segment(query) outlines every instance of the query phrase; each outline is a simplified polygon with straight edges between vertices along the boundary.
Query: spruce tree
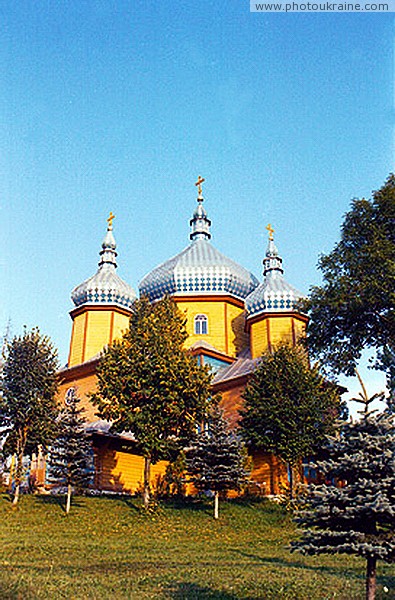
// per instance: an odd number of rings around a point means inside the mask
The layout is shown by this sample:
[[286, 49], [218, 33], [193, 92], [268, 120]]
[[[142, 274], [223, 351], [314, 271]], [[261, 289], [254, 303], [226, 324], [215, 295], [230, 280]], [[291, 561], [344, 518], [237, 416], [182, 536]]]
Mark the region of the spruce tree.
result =
[[365, 411], [360, 421], [344, 423], [338, 437], [330, 438], [326, 446], [327, 459], [316, 463], [316, 467], [324, 483], [311, 487], [303, 507], [296, 520], [305, 531], [302, 538], [292, 544], [292, 549], [311, 555], [326, 553], [332, 554], [341, 553], [358, 555], [366, 559], [366, 600], [374, 600], [376, 590], [376, 564], [379, 559], [389, 562], [395, 562], [395, 435], [394, 416], [387, 412], [379, 414], [369, 411], [369, 404], [375, 398], [365, 401]]
[[83, 414], [86, 410], [79, 406], [80, 400], [73, 390], [67, 397], [67, 404], [60, 416], [57, 436], [50, 448], [49, 465], [50, 480], [67, 487], [66, 511], [68, 515], [71, 505], [71, 499], [73, 491], [79, 491], [88, 485], [91, 479], [93, 466], [91, 441], [85, 435]]
[[56, 419], [58, 412], [55, 396], [57, 391], [57, 371], [58, 365], [57, 354], [48, 337], [41, 335], [37, 328], [30, 331], [24, 331], [23, 335], [14, 337], [11, 341], [6, 343], [5, 354], [1, 372], [0, 425], [6, 438], [4, 449], [5, 454], [16, 454], [15, 482], [13, 505], [18, 503], [21, 483], [24, 475], [23, 461], [24, 457], [38, 451], [40, 447], [45, 451], [56, 431]]
[[228, 490], [239, 490], [242, 484], [245, 483], [247, 474], [244, 467], [245, 461], [245, 455], [242, 444], [236, 433], [230, 431], [221, 409], [215, 406], [211, 412], [208, 424], [208, 428], [197, 435], [193, 444], [187, 451], [187, 470], [191, 480], [197, 489], [201, 491], [214, 491], [214, 518], [218, 520], [219, 512], [219, 494]]

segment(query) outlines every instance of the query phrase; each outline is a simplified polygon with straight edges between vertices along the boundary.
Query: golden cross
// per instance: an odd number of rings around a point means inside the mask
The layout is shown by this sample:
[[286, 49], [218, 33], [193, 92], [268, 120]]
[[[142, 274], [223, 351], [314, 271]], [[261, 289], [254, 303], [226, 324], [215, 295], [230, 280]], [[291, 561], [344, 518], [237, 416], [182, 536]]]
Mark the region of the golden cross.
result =
[[274, 238], [273, 237], [274, 230], [271, 225], [272, 224], [268, 224], [266, 228], [268, 230], [269, 234], [269, 240], [272, 241], [273, 241]]
[[112, 230], [112, 224], [113, 220], [115, 217], [115, 216], [110, 210], [110, 214], [108, 220], [107, 218], [108, 225], [108, 229], [111, 230]]
[[206, 180], [199, 175], [197, 182], [196, 181], [195, 186], [198, 186], [198, 194], [201, 195], [202, 193], [202, 191], [201, 184]]

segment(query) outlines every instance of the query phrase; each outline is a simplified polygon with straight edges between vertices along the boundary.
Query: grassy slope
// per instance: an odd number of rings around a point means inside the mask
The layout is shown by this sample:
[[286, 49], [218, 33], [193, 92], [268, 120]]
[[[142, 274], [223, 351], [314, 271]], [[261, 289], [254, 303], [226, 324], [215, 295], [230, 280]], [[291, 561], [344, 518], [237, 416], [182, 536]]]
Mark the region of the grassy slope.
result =
[[[179, 508], [165, 504], [153, 515], [142, 514], [138, 500], [115, 498], [77, 498], [70, 514], [66, 516], [57, 498], [28, 496], [22, 497], [19, 509], [13, 510], [6, 495], [0, 497], [0, 599], [13, 598], [79, 599], [86, 598], [151, 598], [226, 599], [250, 598], [308, 600], [331, 598], [346, 600], [361, 599], [364, 595], [364, 565], [362, 561], [349, 557], [305, 557], [289, 553], [286, 546], [295, 534], [294, 527], [279, 507], [269, 504], [223, 503], [219, 522], [212, 520], [210, 507], [202, 504]], [[379, 564], [380, 586], [378, 598], [395, 598], [395, 580], [392, 568]], [[382, 584], [390, 588], [389, 593], [381, 592]]]

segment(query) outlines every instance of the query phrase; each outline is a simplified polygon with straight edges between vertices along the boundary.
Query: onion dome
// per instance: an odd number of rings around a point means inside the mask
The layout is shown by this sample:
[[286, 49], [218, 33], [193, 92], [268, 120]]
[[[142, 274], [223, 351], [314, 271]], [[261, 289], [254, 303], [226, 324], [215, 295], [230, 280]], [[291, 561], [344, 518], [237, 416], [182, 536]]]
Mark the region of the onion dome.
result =
[[117, 255], [116, 248], [116, 244], [112, 230], [112, 221], [115, 216], [110, 213], [108, 224], [107, 232], [102, 244], [102, 249], [100, 252], [100, 260], [98, 264], [99, 268], [95, 275], [88, 279], [78, 286], [72, 292], [71, 297], [76, 307], [88, 304], [101, 305], [117, 305], [131, 310], [136, 297], [135, 291], [116, 274], [117, 265], [116, 260]]
[[198, 190], [197, 206], [190, 221], [191, 231], [190, 236], [191, 244], [174, 257], [161, 264], [143, 278], [139, 287], [141, 296], [146, 296], [152, 301], [159, 299], [166, 295], [217, 295], [230, 294], [239, 298], [244, 299], [259, 283], [256, 277], [244, 268], [222, 254], [210, 242], [211, 235], [210, 230], [211, 222], [203, 205], [203, 198], [201, 190], [201, 184], [204, 180], [199, 178], [197, 185], [199, 185]]
[[269, 239], [265, 257], [263, 261], [264, 271], [263, 270], [264, 281], [253, 291], [246, 298], [245, 303], [248, 314], [247, 319], [262, 312], [291, 312], [295, 310], [295, 305], [297, 301], [304, 297], [302, 293], [297, 290], [284, 279], [283, 274], [282, 260], [274, 243], [273, 234], [273, 229], [268, 224], [269, 235]]

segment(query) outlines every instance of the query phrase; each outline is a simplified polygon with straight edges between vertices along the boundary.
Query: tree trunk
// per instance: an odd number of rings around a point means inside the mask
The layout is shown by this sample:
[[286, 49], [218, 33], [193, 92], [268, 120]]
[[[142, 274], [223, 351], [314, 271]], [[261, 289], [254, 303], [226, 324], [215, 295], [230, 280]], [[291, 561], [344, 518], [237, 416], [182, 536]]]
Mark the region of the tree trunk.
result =
[[214, 519], [218, 519], [219, 517], [219, 491], [215, 491], [214, 498]]
[[294, 497], [294, 480], [293, 465], [290, 463], [288, 463], [289, 474], [290, 494], [290, 498], [291, 502], [293, 501]]
[[368, 557], [367, 561], [366, 578], [366, 600], [374, 600], [376, 595], [376, 565], [377, 561], [376, 557]]
[[20, 488], [20, 484], [16, 482], [14, 491], [14, 495], [12, 505], [15, 506], [17, 505], [19, 498]]
[[[362, 396], [365, 402], [366, 402], [370, 399], [369, 398], [366, 388], [359, 372], [355, 367], [355, 373], [361, 386], [362, 390]], [[368, 407], [367, 403], [365, 407], [365, 413], [367, 410], [367, 405]]]
[[25, 445], [22, 440], [18, 440], [17, 445], [17, 461], [15, 473], [15, 485], [14, 496], [12, 504], [15, 506], [18, 504], [20, 493], [20, 488], [23, 472], [23, 461], [24, 451]]
[[67, 491], [66, 510], [66, 514], [69, 514], [71, 505], [71, 503], [72, 487], [70, 483], [69, 482]]
[[150, 476], [151, 456], [144, 456], [144, 473], [143, 496], [143, 500], [144, 508], [148, 510], [150, 499]]

